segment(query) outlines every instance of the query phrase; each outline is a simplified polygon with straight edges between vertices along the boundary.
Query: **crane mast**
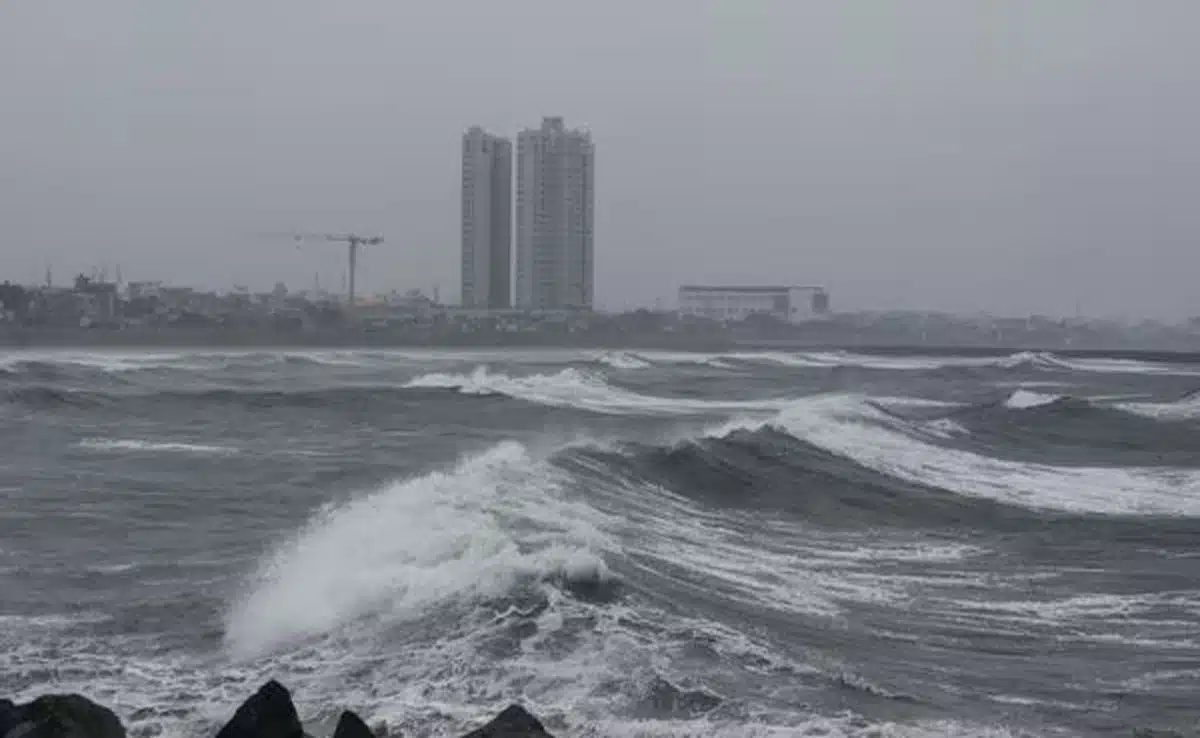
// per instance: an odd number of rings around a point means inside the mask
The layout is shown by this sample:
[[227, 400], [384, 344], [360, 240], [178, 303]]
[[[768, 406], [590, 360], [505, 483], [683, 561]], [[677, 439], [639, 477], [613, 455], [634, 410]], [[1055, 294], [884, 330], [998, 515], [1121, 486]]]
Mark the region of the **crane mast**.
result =
[[347, 305], [352, 308], [356, 305], [356, 278], [358, 255], [359, 248], [364, 245], [376, 245], [384, 243], [383, 235], [367, 237], [352, 233], [342, 234], [311, 234], [295, 233], [292, 238], [297, 242], [317, 240], [334, 243], [346, 243], [348, 252], [348, 264]]

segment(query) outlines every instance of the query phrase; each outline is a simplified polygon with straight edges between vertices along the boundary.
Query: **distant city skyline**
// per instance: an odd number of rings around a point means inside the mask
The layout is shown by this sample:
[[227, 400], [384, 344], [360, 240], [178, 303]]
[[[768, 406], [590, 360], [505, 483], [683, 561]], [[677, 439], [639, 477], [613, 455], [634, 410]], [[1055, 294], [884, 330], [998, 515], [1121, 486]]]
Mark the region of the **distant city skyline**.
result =
[[1199, 3], [1107, 0], [1011, 0], [986, 6], [954, 0], [858, 4], [748, 0], [439, 2], [411, 2], [167, 3], [150, 0], [0, 2], [0, 93], [5, 112], [0, 163], [0, 279], [39, 283], [48, 264], [60, 283], [95, 266], [121, 264], [127, 277], [206, 286], [322, 283], [336, 289], [346, 272], [344, 249], [257, 239], [261, 231], [384, 233], [388, 241], [361, 254], [358, 287], [362, 293], [440, 286], [444, 302], [458, 304], [461, 284], [459, 145], [469, 125], [510, 136], [551, 113], [595, 132], [601, 158], [595, 203], [594, 305], [605, 308], [672, 304], [680, 284], [822, 283], [840, 310], [929, 310], [960, 313], [1087, 315], [1176, 319], [1200, 314], [1200, 210], [1193, 202], [1200, 187], [1200, 100]]
[[[543, 116], [540, 127], [518, 131], [515, 181], [516, 199], [513, 203], [512, 141], [473, 124], [463, 135], [462, 162], [461, 256], [460, 305], [471, 308], [593, 309], [595, 296], [594, 251], [595, 150], [590, 131], [567, 128], [563, 116]], [[516, 242], [515, 265], [511, 260], [513, 236]]]

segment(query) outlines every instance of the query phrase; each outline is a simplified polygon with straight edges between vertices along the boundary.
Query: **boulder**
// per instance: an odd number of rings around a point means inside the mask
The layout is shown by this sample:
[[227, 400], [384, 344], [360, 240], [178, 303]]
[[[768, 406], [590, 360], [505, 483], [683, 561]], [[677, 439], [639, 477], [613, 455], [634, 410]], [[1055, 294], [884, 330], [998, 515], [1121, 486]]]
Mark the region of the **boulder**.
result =
[[10, 729], [17, 725], [17, 707], [12, 700], [0, 700], [0, 738], [4, 738]]
[[4, 699], [0, 699], [0, 738], [6, 736], [9, 730], [19, 723], [17, 706], [10, 700]]
[[265, 684], [239, 707], [232, 718], [217, 734], [217, 738], [305, 738], [301, 722], [288, 690], [272, 679]]
[[125, 728], [114, 713], [82, 696], [72, 695], [44, 695], [27, 704], [17, 705], [7, 700], [0, 702], [0, 738], [126, 738]]
[[514, 704], [505, 709], [491, 721], [485, 725], [463, 736], [462, 738], [554, 738], [544, 728], [540, 721], [522, 707]]
[[351, 711], [346, 710], [342, 713], [337, 724], [332, 738], [376, 738], [371, 730], [361, 719], [358, 715]]

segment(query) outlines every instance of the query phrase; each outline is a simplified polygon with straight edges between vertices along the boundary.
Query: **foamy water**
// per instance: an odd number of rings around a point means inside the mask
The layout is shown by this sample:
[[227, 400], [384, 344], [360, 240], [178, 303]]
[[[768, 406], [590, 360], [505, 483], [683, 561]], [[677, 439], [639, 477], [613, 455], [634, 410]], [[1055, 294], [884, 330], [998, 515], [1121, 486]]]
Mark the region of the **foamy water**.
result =
[[[1200, 680], [1180, 663], [1200, 658], [1200, 580], [1193, 565], [1200, 540], [1200, 467], [1189, 453], [1191, 385], [1185, 365], [1025, 354], [997, 358], [901, 356], [809, 351], [696, 354], [657, 352], [348, 350], [140, 353], [47, 352], [4, 357], [5, 408], [0, 421], [0, 694], [23, 700], [46, 691], [82, 691], [116, 708], [136, 737], [210, 734], [263, 679], [278, 678], [290, 687], [315, 734], [326, 733], [344, 706], [407, 735], [458, 735], [514, 700], [527, 704], [561, 736], [637, 735], [1004, 736], [1124, 734], [1139, 726], [1188, 727], [1200, 716], [1188, 706]], [[1061, 447], [1040, 445], [1044, 436], [1069, 438]]]

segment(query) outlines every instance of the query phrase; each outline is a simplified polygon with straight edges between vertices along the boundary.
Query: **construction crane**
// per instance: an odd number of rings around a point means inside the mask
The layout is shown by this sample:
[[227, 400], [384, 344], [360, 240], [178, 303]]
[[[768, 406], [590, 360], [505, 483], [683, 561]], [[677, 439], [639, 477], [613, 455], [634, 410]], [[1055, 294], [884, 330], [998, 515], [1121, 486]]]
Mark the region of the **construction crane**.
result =
[[367, 237], [352, 233], [340, 234], [323, 234], [292, 232], [290, 236], [297, 244], [308, 241], [318, 241], [336, 243], [346, 243], [348, 248], [348, 279], [347, 302], [350, 307], [355, 306], [357, 260], [359, 247], [365, 245], [377, 245], [383, 243], [384, 239], [382, 235]]

